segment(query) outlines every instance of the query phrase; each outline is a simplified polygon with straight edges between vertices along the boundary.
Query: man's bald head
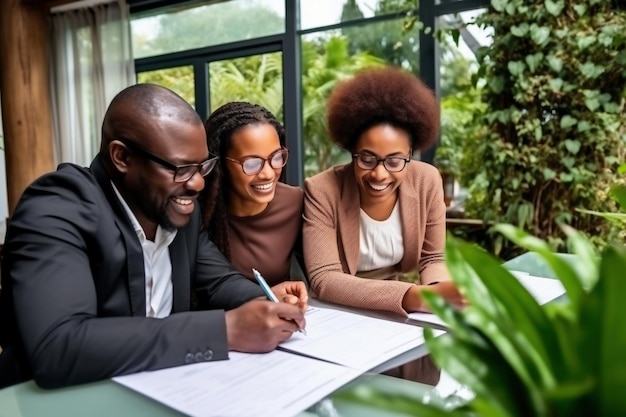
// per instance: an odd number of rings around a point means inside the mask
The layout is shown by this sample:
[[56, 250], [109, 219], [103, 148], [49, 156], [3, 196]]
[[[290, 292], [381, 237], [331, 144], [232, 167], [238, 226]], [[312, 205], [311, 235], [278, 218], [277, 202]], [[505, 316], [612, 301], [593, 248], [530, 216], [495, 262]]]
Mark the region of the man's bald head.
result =
[[110, 104], [105, 115], [102, 127], [102, 133], [101, 152], [105, 153], [107, 147], [111, 140], [130, 137], [140, 142], [144, 140], [143, 138], [135, 138], [138, 127], [153, 120], [162, 119], [170, 119], [202, 125], [202, 120], [190, 104], [174, 92], [164, 87], [153, 84], [136, 84], [125, 89], [116, 95]]

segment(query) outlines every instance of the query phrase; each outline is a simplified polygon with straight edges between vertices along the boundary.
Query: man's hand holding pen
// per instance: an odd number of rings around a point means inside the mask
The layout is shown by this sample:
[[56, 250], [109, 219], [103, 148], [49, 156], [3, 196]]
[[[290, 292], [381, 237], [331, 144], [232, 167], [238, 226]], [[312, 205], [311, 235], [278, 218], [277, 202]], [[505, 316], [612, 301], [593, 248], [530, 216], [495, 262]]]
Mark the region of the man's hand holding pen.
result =
[[294, 332], [304, 328], [306, 324], [303, 311], [298, 306], [282, 302], [274, 302], [263, 300], [252, 300], [235, 309], [225, 312], [227, 338], [229, 350], [254, 353], [262, 353], [272, 351], [282, 342], [290, 338]]

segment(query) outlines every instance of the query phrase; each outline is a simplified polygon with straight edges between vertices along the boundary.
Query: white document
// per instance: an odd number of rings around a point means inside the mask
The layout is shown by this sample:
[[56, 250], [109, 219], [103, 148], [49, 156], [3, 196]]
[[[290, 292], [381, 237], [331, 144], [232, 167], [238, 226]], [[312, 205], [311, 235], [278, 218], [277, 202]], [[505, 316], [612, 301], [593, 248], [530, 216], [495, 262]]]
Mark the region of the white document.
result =
[[329, 308], [315, 307], [310, 307], [305, 315], [306, 321], [306, 335], [296, 333], [288, 340], [280, 344], [280, 348], [365, 371], [369, 370], [394, 357], [424, 344], [423, 329], [409, 324], [395, 322]]
[[534, 276], [524, 272], [516, 271], [510, 271], [513, 275], [517, 277], [520, 282], [537, 301], [541, 305], [545, 304], [565, 294], [565, 289], [561, 281], [557, 279], [554, 279]]
[[338, 365], [280, 351], [275, 351], [265, 354], [250, 354], [230, 352], [230, 360], [200, 363], [112, 378], [117, 382], [166, 405], [193, 417], [291, 417], [301, 412], [347, 383], [360, 375], [359, 371]]
[[417, 324], [423, 323], [432, 325], [433, 324], [437, 326], [442, 328], [446, 328], [446, 324], [436, 315], [431, 313], [417, 312], [412, 312], [408, 314], [409, 319], [414, 320], [418, 322]]
[[[519, 281], [536, 300], [541, 305], [545, 304], [565, 294], [565, 290], [560, 280], [534, 276], [528, 273], [519, 271], [509, 271], [512, 275], [516, 277]], [[445, 328], [445, 324], [439, 317], [434, 314], [417, 312], [413, 312], [408, 315], [410, 319], [425, 323], [434, 324]]]

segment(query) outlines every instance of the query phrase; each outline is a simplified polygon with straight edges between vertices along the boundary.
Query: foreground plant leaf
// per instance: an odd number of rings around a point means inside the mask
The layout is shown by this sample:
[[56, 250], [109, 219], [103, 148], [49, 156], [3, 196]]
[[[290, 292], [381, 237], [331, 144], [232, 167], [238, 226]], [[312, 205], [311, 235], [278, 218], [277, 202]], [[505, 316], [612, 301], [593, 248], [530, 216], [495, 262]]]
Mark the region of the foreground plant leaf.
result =
[[[537, 379], [541, 379], [543, 386], [553, 386], [555, 377], [550, 373], [548, 364], [558, 360], [560, 355], [559, 340], [551, 333], [551, 324], [545, 312], [516, 278], [500, 265], [499, 261], [475, 246], [465, 243], [453, 238], [449, 238], [445, 252], [461, 262], [475, 272], [469, 276], [459, 276], [454, 264], [449, 264], [450, 272], [470, 303], [467, 319], [487, 334], [493, 342], [500, 348], [502, 353], [517, 370], [521, 378], [531, 385]], [[490, 307], [486, 309], [481, 308], [486, 302], [482, 293], [473, 291], [480, 284], [484, 285], [493, 301], [489, 303]], [[490, 308], [493, 303], [497, 308]]]
[[591, 366], [591, 375], [597, 375], [596, 383], [590, 398], [590, 405], [589, 409], [598, 415], [615, 416], [621, 416], [626, 415], [626, 366], [626, 326], [623, 319], [624, 315], [624, 297], [626, 293], [626, 252], [622, 249], [609, 247], [603, 254], [600, 266], [600, 279], [580, 308], [581, 329], [584, 331], [582, 340], [581, 353]]
[[498, 224], [493, 226], [493, 230], [500, 232], [508, 239], [512, 241], [519, 246], [528, 250], [535, 252], [545, 260], [561, 281], [566, 290], [569, 299], [573, 307], [577, 308], [583, 293], [582, 281], [574, 269], [569, 264], [554, 253], [546, 242], [527, 233], [520, 229], [508, 224]]
[[382, 415], [388, 414], [391, 409], [394, 415], [399, 412], [404, 416], [433, 417], [478, 417], [476, 414], [464, 409], [451, 410], [447, 410], [436, 405], [421, 403], [414, 398], [409, 396], [395, 394], [369, 388], [363, 384], [355, 387], [344, 389], [333, 395], [333, 399], [339, 403], [343, 401], [352, 404], [367, 404], [369, 408], [373, 407], [381, 410]]

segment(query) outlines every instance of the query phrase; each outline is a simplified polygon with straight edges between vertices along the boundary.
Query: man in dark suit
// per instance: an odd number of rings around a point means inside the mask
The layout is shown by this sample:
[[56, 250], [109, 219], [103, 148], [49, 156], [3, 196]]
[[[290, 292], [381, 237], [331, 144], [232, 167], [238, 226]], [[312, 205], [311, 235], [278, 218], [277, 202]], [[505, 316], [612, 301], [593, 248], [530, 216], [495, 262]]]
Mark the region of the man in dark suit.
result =
[[[167, 88], [139, 83], [120, 92], [111, 103], [103, 121], [101, 150], [88, 169], [64, 163], [54, 172], [41, 177], [26, 189], [12, 216], [5, 241], [0, 306], [0, 387], [31, 378], [41, 387], [50, 388], [89, 382], [118, 375], [197, 362], [228, 359], [228, 351], [269, 352], [304, 324], [303, 312], [308, 298], [302, 282], [287, 282], [272, 288], [283, 303], [267, 302], [261, 289], [236, 271], [208, 239], [206, 231], [201, 231], [197, 196], [204, 186], [204, 179], [217, 160], [208, 153], [203, 122], [190, 105]], [[189, 311], [192, 290], [208, 300], [212, 311]]]

